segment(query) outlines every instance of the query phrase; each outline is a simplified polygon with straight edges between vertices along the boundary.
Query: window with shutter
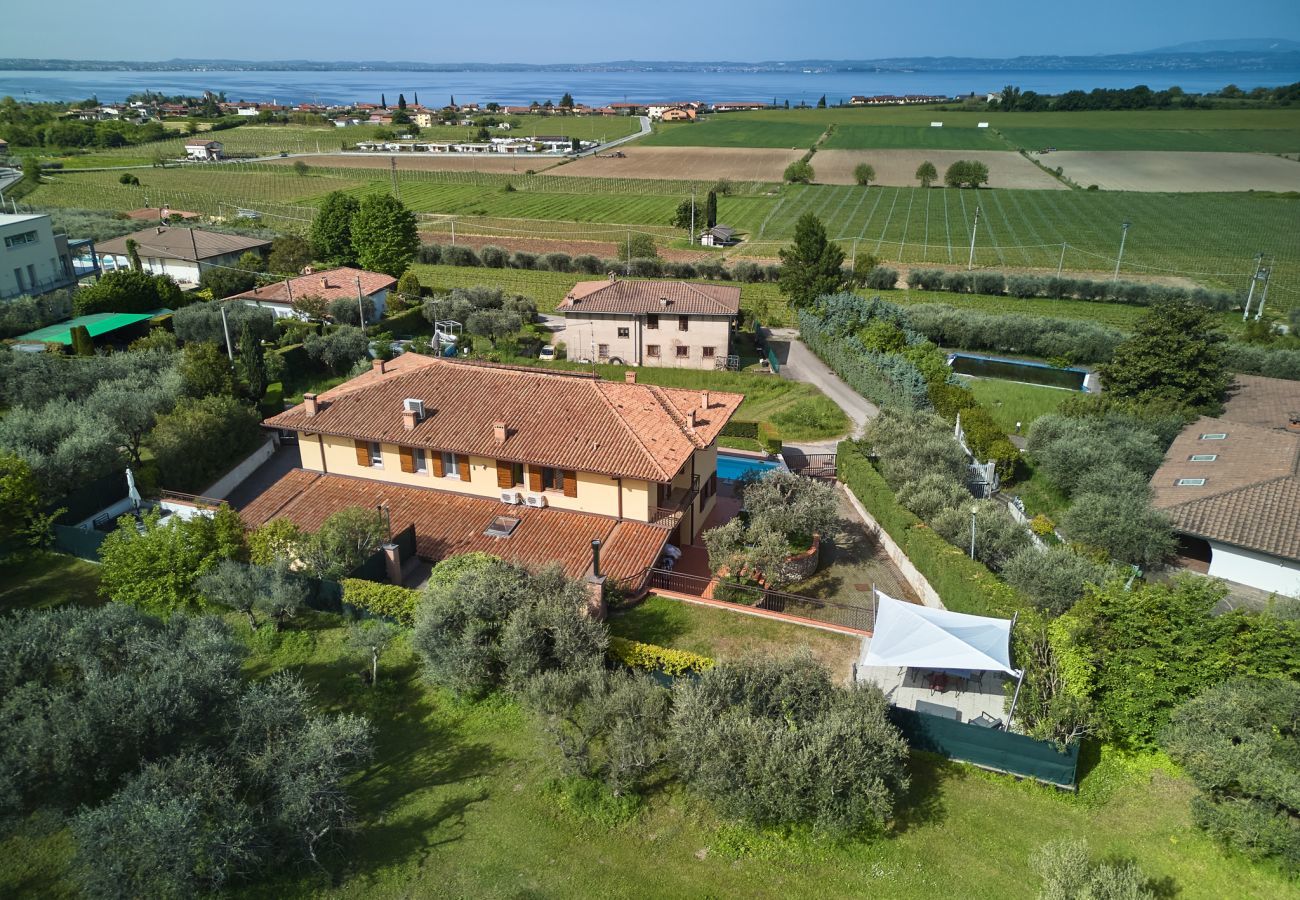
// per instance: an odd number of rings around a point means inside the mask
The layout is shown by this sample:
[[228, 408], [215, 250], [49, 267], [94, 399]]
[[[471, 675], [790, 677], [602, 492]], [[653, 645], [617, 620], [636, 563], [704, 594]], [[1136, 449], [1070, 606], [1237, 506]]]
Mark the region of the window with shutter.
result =
[[502, 460], [497, 460], [496, 464], [497, 472], [497, 483], [499, 488], [504, 489], [509, 489], [514, 487], [513, 468], [510, 462]]
[[416, 469], [414, 455], [412, 447], [399, 447], [400, 469], [403, 473], [415, 473]]
[[564, 496], [569, 497], [577, 497], [577, 486], [576, 471], [572, 470], [565, 470], [563, 473], [563, 488]]
[[356, 440], [354, 442], [357, 465], [364, 467], [370, 467], [371, 463], [370, 450], [370, 443], [364, 441]]
[[457, 456], [460, 476], [460, 481], [467, 482], [471, 480], [469, 455], [462, 454]]
[[543, 490], [542, 472], [540, 468], [536, 467], [530, 465], [528, 471], [528, 488], [530, 492], [537, 493]]
[[432, 467], [432, 475], [435, 477], [443, 477], [444, 474], [443, 455], [435, 452], [430, 454]]

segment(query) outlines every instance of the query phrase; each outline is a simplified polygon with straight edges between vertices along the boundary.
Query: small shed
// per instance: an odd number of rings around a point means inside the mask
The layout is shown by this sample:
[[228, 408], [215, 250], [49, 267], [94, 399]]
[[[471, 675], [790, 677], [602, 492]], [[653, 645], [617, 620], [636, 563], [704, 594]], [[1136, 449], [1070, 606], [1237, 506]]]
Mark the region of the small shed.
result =
[[730, 246], [736, 242], [736, 231], [728, 225], [717, 225], [704, 231], [700, 237], [700, 244], [704, 246], [717, 247], [723, 247]]

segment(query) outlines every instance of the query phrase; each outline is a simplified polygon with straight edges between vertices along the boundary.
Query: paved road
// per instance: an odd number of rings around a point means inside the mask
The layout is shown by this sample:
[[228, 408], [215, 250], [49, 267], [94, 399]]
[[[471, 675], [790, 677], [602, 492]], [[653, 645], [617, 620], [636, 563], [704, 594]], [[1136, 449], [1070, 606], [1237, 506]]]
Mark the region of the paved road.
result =
[[879, 408], [864, 398], [843, 381], [798, 340], [798, 332], [794, 329], [768, 329], [769, 341], [781, 363], [781, 376], [788, 379], [812, 384], [818, 387], [844, 411], [853, 424], [853, 436], [859, 435], [867, 422], [879, 414]]

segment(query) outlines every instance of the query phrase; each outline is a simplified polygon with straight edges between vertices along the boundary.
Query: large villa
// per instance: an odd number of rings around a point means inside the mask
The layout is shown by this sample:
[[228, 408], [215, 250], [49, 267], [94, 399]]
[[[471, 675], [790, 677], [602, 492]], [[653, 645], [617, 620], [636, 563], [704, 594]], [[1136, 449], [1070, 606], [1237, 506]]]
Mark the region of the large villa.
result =
[[637, 383], [634, 371], [617, 383], [581, 374], [452, 361], [406, 353], [320, 395], [306, 394], [302, 403], [265, 421], [265, 426], [297, 435], [301, 467], [288, 473], [241, 510], [251, 527], [282, 517], [314, 530], [332, 513], [349, 506], [386, 509], [394, 535], [414, 526], [417, 557], [433, 562], [455, 553], [481, 550], [534, 568], [558, 562], [572, 578], [591, 575], [593, 539], [601, 542], [600, 573], [612, 579], [634, 578], [655, 564], [667, 543], [693, 543], [715, 505], [717, 486], [717, 438], [744, 398], [739, 394], [672, 389]]

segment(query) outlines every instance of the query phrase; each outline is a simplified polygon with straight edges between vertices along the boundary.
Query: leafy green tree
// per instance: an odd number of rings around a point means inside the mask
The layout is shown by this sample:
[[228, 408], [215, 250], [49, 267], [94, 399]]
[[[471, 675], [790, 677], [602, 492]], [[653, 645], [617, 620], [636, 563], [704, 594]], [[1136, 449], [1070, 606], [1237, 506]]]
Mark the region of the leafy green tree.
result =
[[264, 350], [260, 341], [247, 324], [241, 330], [236, 368], [248, 397], [255, 401], [260, 400], [265, 393], [269, 382], [266, 366]]
[[1215, 322], [1210, 310], [1187, 303], [1170, 303], [1147, 311], [1138, 322], [1132, 335], [1118, 346], [1110, 362], [1098, 367], [1108, 395], [1132, 401], [1178, 404], [1204, 412], [1216, 412], [1231, 378], [1225, 367], [1226, 338]]
[[395, 292], [389, 295], [387, 305], [392, 312], [400, 312], [412, 307], [418, 307], [421, 301], [422, 287], [418, 274], [412, 269], [408, 269], [398, 280]]
[[195, 342], [209, 342], [224, 350], [226, 345], [226, 333], [228, 329], [232, 341], [239, 341], [244, 331], [249, 330], [257, 341], [273, 340], [278, 336], [275, 326], [275, 317], [271, 310], [237, 302], [221, 304], [214, 302], [193, 303], [176, 311], [172, 319], [176, 337], [187, 344]]
[[378, 549], [388, 538], [387, 531], [377, 511], [357, 507], [348, 507], [335, 512], [325, 519], [319, 529], [302, 540], [298, 547], [301, 560], [309, 572], [323, 578], [338, 580], [349, 575]]
[[41, 512], [45, 505], [41, 497], [39, 485], [30, 467], [25, 460], [11, 453], [0, 453], [0, 560], [21, 548], [41, 547], [49, 538], [49, 531], [55, 516]]
[[1300, 831], [1295, 822], [1298, 806], [1293, 787], [1300, 782], [1300, 756], [1296, 750], [1300, 735], [1300, 687], [1294, 680], [1237, 677], [1205, 690], [1175, 710], [1161, 741], [1202, 793], [1191, 802], [1196, 822], [1220, 841], [1253, 859], [1276, 857], [1291, 871], [1300, 870]]
[[367, 356], [369, 345], [368, 338], [362, 329], [349, 325], [342, 325], [325, 334], [310, 334], [303, 344], [309, 358], [326, 366], [336, 373], [346, 372], [355, 362]]
[[1156, 900], [1168, 894], [1158, 889], [1133, 861], [1121, 859], [1097, 861], [1092, 858], [1086, 841], [1073, 841], [1063, 840], [1045, 844], [1034, 855], [1030, 863], [1043, 882], [1039, 895], [1040, 900], [1142, 900]]
[[300, 177], [304, 177], [310, 172], [310, 167], [302, 158], [294, 161], [292, 166], [294, 173]]
[[[258, 284], [255, 272], [244, 270], [245, 258], [248, 254], [243, 254], [237, 264], [238, 268], [219, 266], [205, 267], [200, 276], [200, 286], [210, 291], [214, 300], [221, 300], [250, 290]], [[253, 253], [260, 265], [261, 259]]]
[[785, 182], [807, 184], [812, 182], [815, 177], [814, 169], [809, 161], [801, 159], [790, 163], [784, 171], [783, 178]]
[[793, 246], [779, 250], [781, 264], [780, 287], [796, 308], [809, 307], [819, 296], [836, 293], [844, 284], [843, 272], [844, 252], [838, 245], [828, 240], [823, 224], [809, 211], [796, 222]]
[[341, 191], [334, 191], [325, 196], [311, 226], [310, 239], [315, 257], [328, 266], [356, 265], [357, 255], [353, 245], [353, 220], [360, 206], [357, 199]]
[[630, 259], [654, 259], [658, 257], [658, 252], [652, 235], [640, 232], [633, 232], [627, 238], [619, 243], [620, 260], [626, 262]]
[[868, 186], [876, 177], [874, 167], [867, 163], [863, 162], [856, 165], [853, 172], [854, 180], [857, 185], [862, 186]]
[[300, 576], [290, 570], [288, 561], [282, 559], [263, 565], [250, 564], [234, 559], [223, 559], [195, 581], [196, 588], [204, 598], [231, 608], [248, 616], [250, 628], [258, 628], [256, 614], [260, 613], [275, 624], [276, 630], [282, 629], [286, 620], [294, 617], [307, 598], [308, 586]]
[[23, 183], [33, 188], [37, 186], [41, 183], [41, 167], [38, 157], [34, 156], [26, 156], [23, 161], [22, 167], [23, 179]]
[[826, 96], [822, 95], [817, 102], [816, 108], [820, 109], [824, 109], [827, 105]]
[[399, 626], [384, 620], [372, 619], [353, 623], [349, 626], [348, 637], [348, 647], [353, 652], [364, 656], [371, 668], [370, 675], [370, 683], [372, 687], [377, 684], [379, 658], [400, 632]]
[[170, 489], [193, 493], [203, 489], [256, 446], [261, 439], [260, 418], [253, 408], [228, 395], [213, 395], [205, 397], [181, 399], [170, 413], [159, 415], [153, 432], [148, 441], [159, 467], [161, 484]]
[[128, 238], [126, 242], [126, 247], [130, 267], [133, 271], [140, 272], [144, 269], [138, 251], [138, 244], [134, 239]]
[[179, 369], [183, 390], [186, 395], [193, 398], [216, 396], [234, 396], [234, 375], [230, 359], [217, 344], [206, 342], [186, 344], [182, 354]]
[[648, 675], [624, 671], [614, 672], [595, 666], [574, 670], [553, 670], [527, 680], [523, 693], [525, 703], [540, 715], [545, 729], [557, 743], [565, 770], [580, 777], [602, 781], [615, 798], [639, 792], [669, 754], [667, 734], [669, 694]]
[[570, 671], [599, 667], [603, 663], [608, 642], [608, 632], [604, 625], [584, 613], [590, 596], [583, 584], [566, 579], [556, 570], [549, 570], [528, 578], [533, 592], [532, 602], [514, 611], [509, 617], [501, 633], [502, 652], [507, 662], [506, 675], [509, 685], [518, 688], [529, 678], [542, 673], [561, 670]]
[[83, 810], [73, 821], [72, 830], [77, 847], [74, 869], [77, 881], [87, 896], [100, 898], [183, 897], [218, 891], [235, 881], [259, 860], [258, 833], [252, 810], [242, 799], [239, 778], [230, 766], [201, 753], [187, 753], [147, 765], [104, 805]]
[[[856, 255], [853, 261], [853, 281], [859, 285], [865, 285], [870, 273], [877, 269], [880, 264], [879, 258], [869, 251], [862, 251]], [[902, 331], [896, 326], [891, 326], [901, 337]], [[894, 351], [901, 350], [901, 345]]]
[[688, 784], [725, 814], [762, 826], [806, 824], [826, 833], [851, 834], [882, 830], [908, 787], [906, 742], [887, 718], [887, 705], [881, 692], [873, 687], [837, 688], [825, 670], [807, 654], [783, 660], [770, 659], [723, 663], [703, 673], [697, 681], [680, 680], [675, 684], [670, 729], [679, 769]]
[[572, 109], [575, 104], [572, 95], [567, 90], [562, 96], [559, 102], [558, 106], [563, 109]]
[[937, 170], [932, 162], [926, 160], [919, 165], [915, 173], [915, 178], [919, 181], [922, 188], [927, 189], [937, 180], [938, 176]]
[[669, 224], [682, 230], [688, 230], [692, 227], [693, 221], [696, 225], [700, 224], [694, 218], [694, 204], [692, 198], [686, 198], [679, 203], [676, 209], [673, 217]]
[[354, 297], [338, 297], [330, 303], [328, 309], [330, 317], [336, 322], [351, 326], [362, 326], [362, 315], [366, 325], [374, 324], [378, 319], [373, 301], [369, 297], [364, 297], [359, 300]]
[[142, 465], [141, 447], [156, 424], [158, 416], [170, 411], [181, 393], [181, 381], [178, 373], [169, 371], [155, 378], [131, 377], [102, 382], [86, 400], [86, 408], [110, 424], [112, 431], [120, 446], [124, 448], [132, 465], [138, 467]]
[[370, 195], [362, 200], [351, 223], [351, 236], [357, 262], [363, 268], [397, 277], [408, 268], [420, 246], [416, 217], [397, 198], [387, 194]]
[[947, 186], [959, 188], [963, 187], [978, 188], [989, 181], [989, 173], [987, 167], [984, 163], [978, 161], [958, 160], [951, 164], [945, 172], [944, 180]]
[[284, 275], [296, 275], [313, 262], [313, 249], [308, 241], [296, 235], [282, 235], [273, 240], [270, 254], [265, 267], [268, 272]]
[[1149, 492], [1135, 491], [1121, 493], [1091, 492], [1077, 494], [1062, 519], [1062, 528], [1073, 541], [1103, 550], [1111, 557], [1123, 562], [1149, 568], [1167, 559], [1175, 550], [1176, 542], [1168, 516], [1150, 505]]
[[299, 559], [300, 545], [305, 538], [304, 533], [290, 519], [277, 518], [269, 521], [253, 531], [248, 535], [249, 555], [250, 563], [261, 566], [268, 566], [279, 561], [294, 562]]
[[146, 273], [127, 269], [104, 273], [95, 284], [78, 290], [74, 296], [74, 311], [78, 316], [104, 312], [142, 313], [162, 308], [177, 309], [184, 304], [184, 298], [177, 283], [165, 275], [150, 275]]

